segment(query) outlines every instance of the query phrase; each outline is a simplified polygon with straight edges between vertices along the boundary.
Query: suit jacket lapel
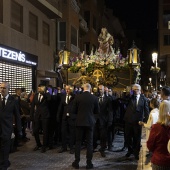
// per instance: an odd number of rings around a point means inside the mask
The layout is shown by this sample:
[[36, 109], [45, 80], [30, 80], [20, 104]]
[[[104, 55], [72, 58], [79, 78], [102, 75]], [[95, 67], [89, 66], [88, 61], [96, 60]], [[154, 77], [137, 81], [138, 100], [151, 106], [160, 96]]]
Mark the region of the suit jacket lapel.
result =
[[5, 105], [4, 109], [9, 106], [10, 106], [11, 100], [11, 96], [9, 95]]

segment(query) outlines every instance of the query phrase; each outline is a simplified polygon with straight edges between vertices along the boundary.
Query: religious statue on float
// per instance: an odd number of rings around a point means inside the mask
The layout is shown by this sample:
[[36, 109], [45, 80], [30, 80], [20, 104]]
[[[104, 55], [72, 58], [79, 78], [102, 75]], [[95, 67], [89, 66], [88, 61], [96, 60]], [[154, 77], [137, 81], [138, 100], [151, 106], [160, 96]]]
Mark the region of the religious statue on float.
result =
[[112, 46], [114, 42], [113, 36], [108, 32], [106, 28], [102, 28], [98, 38], [99, 44], [99, 49], [98, 51], [102, 54], [100, 55], [104, 57], [113, 51]]

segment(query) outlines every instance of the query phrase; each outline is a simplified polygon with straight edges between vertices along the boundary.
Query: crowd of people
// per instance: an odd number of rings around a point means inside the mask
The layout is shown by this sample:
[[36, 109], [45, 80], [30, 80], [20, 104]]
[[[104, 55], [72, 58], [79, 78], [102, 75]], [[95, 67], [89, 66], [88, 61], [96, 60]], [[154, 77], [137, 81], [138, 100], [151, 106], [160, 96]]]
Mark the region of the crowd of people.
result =
[[[93, 92], [93, 90], [90, 84], [86, 83], [81, 87], [73, 87], [67, 84], [63, 89], [59, 88], [55, 88], [50, 85], [46, 86], [40, 84], [36, 93], [32, 92], [28, 95], [24, 89], [17, 88], [14, 95], [9, 95], [10, 85], [8, 82], [2, 82], [0, 86], [0, 169], [6, 170], [10, 165], [9, 158], [9, 154], [15, 147], [19, 147], [21, 143], [30, 142], [26, 132], [26, 128], [30, 130], [35, 139], [35, 146], [32, 150], [36, 151], [40, 150], [43, 154], [48, 149], [54, 149], [56, 145], [60, 145], [59, 153], [65, 152], [69, 150], [70, 154], [75, 154], [75, 159], [72, 165], [75, 169], [79, 169], [80, 155], [82, 144], [87, 148], [87, 162], [86, 169], [92, 169], [93, 167], [92, 159], [94, 150], [98, 148], [102, 158], [106, 156], [105, 150], [112, 151], [115, 133], [117, 129], [117, 125], [122, 126], [124, 134], [124, 146], [128, 151], [125, 156], [127, 158], [133, 155], [136, 160], [139, 160], [139, 154], [141, 146], [141, 142], [142, 126], [146, 128], [147, 150], [146, 156], [151, 156], [152, 166], [153, 170], [163, 169], [167, 170], [170, 169], [170, 155], [167, 148], [168, 140], [170, 140], [170, 87], [166, 86], [159, 92], [150, 93], [149, 95], [143, 92], [139, 84], [133, 84], [130, 92], [125, 92], [118, 96], [117, 93], [112, 91], [112, 88], [101, 85], [98, 86], [98, 91]], [[13, 142], [14, 146], [10, 144]], [[40, 137], [42, 134], [42, 140]]]

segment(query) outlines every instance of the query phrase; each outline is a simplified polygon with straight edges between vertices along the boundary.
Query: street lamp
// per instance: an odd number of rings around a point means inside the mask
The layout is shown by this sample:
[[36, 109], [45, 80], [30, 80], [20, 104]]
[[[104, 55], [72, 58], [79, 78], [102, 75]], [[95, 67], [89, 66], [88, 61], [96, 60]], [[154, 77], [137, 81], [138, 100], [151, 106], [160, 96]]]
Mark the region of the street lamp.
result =
[[160, 70], [160, 67], [159, 69], [157, 61], [158, 57], [158, 53], [157, 52], [153, 52], [152, 55], [152, 60], [154, 64], [154, 68], [152, 65], [151, 70], [155, 75], [155, 89], [157, 92], [157, 74]]
[[152, 78], [149, 78], [149, 84], [148, 82], [149, 88], [150, 92], [152, 89]]

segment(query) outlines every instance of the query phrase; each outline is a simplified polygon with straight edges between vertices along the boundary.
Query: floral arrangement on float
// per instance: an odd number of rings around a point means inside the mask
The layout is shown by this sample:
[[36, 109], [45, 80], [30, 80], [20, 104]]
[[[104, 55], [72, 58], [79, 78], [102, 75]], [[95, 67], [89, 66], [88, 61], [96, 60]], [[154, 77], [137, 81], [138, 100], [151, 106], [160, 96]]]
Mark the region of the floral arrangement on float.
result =
[[124, 68], [128, 68], [128, 61], [127, 57], [123, 57], [118, 48], [117, 52], [112, 46], [114, 42], [114, 41], [113, 37], [109, 34], [106, 28], [102, 28], [101, 31], [101, 32], [98, 38], [99, 43], [99, 47], [94, 53], [94, 50], [92, 48], [90, 55], [85, 54], [84, 50], [80, 55], [81, 56], [77, 56], [70, 59], [70, 66], [68, 70], [75, 73], [78, 72], [83, 69], [87, 72], [85, 73], [89, 73], [93, 71], [97, 68], [103, 68], [106, 70], [120, 70]]

